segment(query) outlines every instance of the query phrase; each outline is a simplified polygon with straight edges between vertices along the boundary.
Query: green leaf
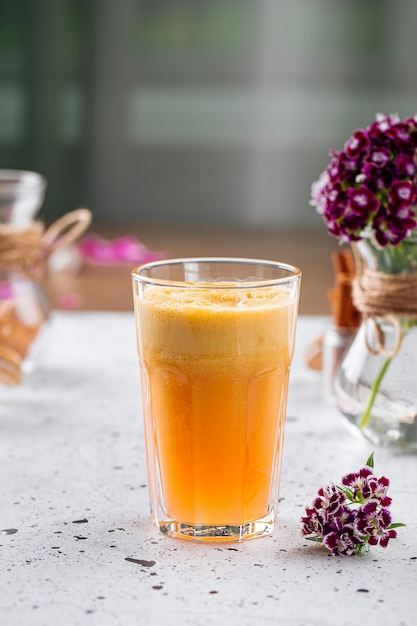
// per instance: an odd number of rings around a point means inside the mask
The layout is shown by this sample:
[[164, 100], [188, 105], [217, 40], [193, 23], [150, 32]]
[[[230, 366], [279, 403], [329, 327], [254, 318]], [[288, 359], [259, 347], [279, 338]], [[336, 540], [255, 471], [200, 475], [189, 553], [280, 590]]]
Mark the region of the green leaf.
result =
[[322, 543], [323, 539], [323, 538], [316, 535], [312, 536], [312, 535], [308, 536], [305, 536], [304, 538], [310, 541], [316, 542], [318, 543]]
[[353, 491], [346, 487], [342, 486], [337, 486], [337, 488], [340, 492], [344, 494], [347, 499], [351, 502], [355, 502], [356, 500], [355, 496], [353, 492]]
[[359, 556], [361, 556], [366, 553], [369, 552], [369, 545], [368, 543], [364, 543], [362, 544], [358, 544], [355, 548], [356, 554]]
[[371, 467], [369, 468], [374, 468], [374, 450], [368, 458], [366, 462], [366, 466]]
[[400, 527], [404, 527], [407, 525], [403, 523], [392, 523], [388, 528], [388, 529], [392, 529]]

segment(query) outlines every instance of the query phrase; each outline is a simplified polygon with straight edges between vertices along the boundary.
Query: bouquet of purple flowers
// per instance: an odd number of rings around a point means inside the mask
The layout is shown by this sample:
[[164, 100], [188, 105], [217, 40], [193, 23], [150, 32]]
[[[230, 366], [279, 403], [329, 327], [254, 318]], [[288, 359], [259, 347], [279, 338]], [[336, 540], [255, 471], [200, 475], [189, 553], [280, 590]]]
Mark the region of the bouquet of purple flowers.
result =
[[379, 246], [396, 245], [408, 237], [417, 224], [415, 205], [417, 201], [417, 115], [403, 120], [397, 115], [388, 115], [378, 114], [375, 121], [364, 130], [356, 130], [346, 142], [342, 151], [330, 150], [331, 161], [328, 166], [312, 186], [311, 203], [323, 217], [329, 233], [344, 242], [356, 241], [372, 235]]

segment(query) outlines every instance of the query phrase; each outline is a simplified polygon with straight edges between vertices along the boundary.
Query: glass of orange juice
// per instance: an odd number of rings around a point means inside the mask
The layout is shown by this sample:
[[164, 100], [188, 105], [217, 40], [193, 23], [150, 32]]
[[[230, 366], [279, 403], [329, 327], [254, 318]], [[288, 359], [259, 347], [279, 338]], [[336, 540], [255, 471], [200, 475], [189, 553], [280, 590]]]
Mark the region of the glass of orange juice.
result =
[[141, 378], [151, 516], [161, 532], [170, 536], [196, 541], [239, 541], [272, 533], [276, 513], [283, 446], [289, 371], [293, 353], [300, 287], [301, 271], [295, 266], [271, 261], [225, 258], [190, 258], [153, 262], [132, 271], [138, 352]]

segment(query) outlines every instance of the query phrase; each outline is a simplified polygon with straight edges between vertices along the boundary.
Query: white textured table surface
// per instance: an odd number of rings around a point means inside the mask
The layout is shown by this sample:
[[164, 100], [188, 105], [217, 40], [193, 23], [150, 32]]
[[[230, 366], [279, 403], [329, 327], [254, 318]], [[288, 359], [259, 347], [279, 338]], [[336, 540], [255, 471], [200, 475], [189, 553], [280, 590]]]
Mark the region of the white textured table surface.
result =
[[391, 481], [392, 510], [395, 520], [408, 523], [386, 550], [376, 547], [363, 557], [336, 558], [301, 537], [299, 518], [319, 487], [361, 467], [372, 449], [347, 431], [336, 409], [322, 402], [320, 376], [304, 367], [304, 348], [324, 328], [324, 318], [300, 318], [296, 354], [292, 370], [279, 516], [273, 536], [241, 544], [199, 545], [160, 536], [149, 522], [138, 369], [136, 358], [133, 317], [130, 313], [55, 313], [50, 333], [50, 344], [40, 367], [19, 387], [0, 390], [0, 620], [1, 626], [70, 626], [207, 625], [254, 626], [268, 624], [307, 626], [364, 625], [411, 626], [417, 623], [417, 456], [398, 456], [384, 450], [375, 451], [376, 473], [388, 475]]

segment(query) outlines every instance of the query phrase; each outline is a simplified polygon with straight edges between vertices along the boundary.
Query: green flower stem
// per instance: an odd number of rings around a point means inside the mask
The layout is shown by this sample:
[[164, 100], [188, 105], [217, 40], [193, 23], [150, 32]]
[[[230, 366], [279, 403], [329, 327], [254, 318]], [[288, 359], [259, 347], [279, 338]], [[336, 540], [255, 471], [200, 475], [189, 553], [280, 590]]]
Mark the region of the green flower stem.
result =
[[359, 426], [361, 429], [365, 427], [369, 420], [374, 401], [386, 372], [393, 358], [394, 357], [388, 357], [384, 362], [381, 369], [378, 374], [372, 386], [370, 394], [364, 411], [360, 421]]

